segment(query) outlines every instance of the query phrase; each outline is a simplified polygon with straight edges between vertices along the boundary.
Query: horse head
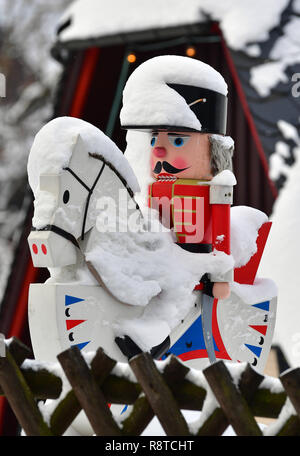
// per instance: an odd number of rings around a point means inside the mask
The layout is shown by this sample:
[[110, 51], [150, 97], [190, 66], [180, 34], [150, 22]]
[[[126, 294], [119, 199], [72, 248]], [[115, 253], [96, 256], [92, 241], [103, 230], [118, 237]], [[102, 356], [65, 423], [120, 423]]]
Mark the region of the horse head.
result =
[[[40, 130], [30, 152], [28, 163], [28, 171], [29, 181], [35, 198], [34, 205], [33, 227], [28, 239], [34, 267], [62, 267], [76, 264], [82, 247], [84, 245], [86, 236], [95, 225], [97, 213], [96, 208], [98, 198], [105, 193], [117, 200], [117, 194], [113, 195], [114, 189], [121, 188], [113, 183], [117, 181], [128, 190], [131, 198], [134, 194], [123, 175], [114, 167], [114, 163], [123, 169], [137, 190], [138, 185], [132, 170], [121, 152], [114, 143], [95, 127], [79, 119], [71, 118], [58, 118], [46, 125], [46, 131]], [[62, 153], [47, 156], [47, 152], [51, 149], [50, 144], [54, 142], [53, 147], [57, 147], [58, 141], [53, 141], [53, 134], [58, 130], [62, 135], [61, 129], [64, 129], [64, 140], [58, 145]], [[68, 130], [69, 123], [73, 127]], [[43, 147], [47, 141], [47, 148]]]

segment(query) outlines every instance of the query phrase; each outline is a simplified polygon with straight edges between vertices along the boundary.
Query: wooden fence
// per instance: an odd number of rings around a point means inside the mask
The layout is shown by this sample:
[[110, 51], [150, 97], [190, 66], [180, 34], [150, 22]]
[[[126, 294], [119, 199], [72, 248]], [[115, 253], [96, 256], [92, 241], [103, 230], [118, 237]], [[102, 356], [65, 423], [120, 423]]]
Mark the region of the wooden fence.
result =
[[[100, 347], [96, 353], [84, 355], [77, 347], [73, 347], [59, 354], [57, 364], [44, 363], [30, 359], [30, 350], [14, 337], [6, 342], [6, 356], [0, 358], [0, 394], [5, 395], [21, 426], [27, 435], [44, 436], [63, 435], [83, 408], [95, 435], [103, 436], [140, 436], [156, 414], [166, 436], [221, 436], [230, 424], [237, 436], [259, 436], [266, 435], [291, 436], [300, 435], [300, 368], [286, 371], [277, 379], [259, 374], [249, 365], [230, 364], [219, 361], [202, 371], [190, 369], [172, 355], [165, 361], [153, 361], [149, 354], [143, 353], [133, 358], [128, 365], [116, 362], [107, 356]], [[108, 404], [127, 404], [131, 408], [122, 421], [115, 418]], [[192, 428], [186, 421], [181, 410], [195, 410], [202, 411], [199, 420], [194, 422]], [[39, 402], [48, 399], [54, 399], [51, 416], [45, 416]], [[275, 419], [271, 425], [262, 431], [255, 417], [263, 417]]]

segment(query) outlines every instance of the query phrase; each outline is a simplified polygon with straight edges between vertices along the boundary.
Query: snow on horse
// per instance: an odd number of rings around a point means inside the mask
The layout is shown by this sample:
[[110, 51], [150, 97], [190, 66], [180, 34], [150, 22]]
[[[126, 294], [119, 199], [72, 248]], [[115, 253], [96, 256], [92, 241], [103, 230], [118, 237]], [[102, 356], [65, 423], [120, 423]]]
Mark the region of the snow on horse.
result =
[[[29, 295], [29, 325], [34, 354], [37, 359], [55, 361], [58, 353], [74, 345], [87, 351], [96, 349], [100, 346], [104, 347], [109, 355], [120, 361], [126, 359], [114, 342], [114, 334], [107, 322], [113, 320], [115, 316], [137, 316], [143, 311], [141, 307], [127, 305], [114, 297], [101, 278], [91, 261], [87, 261], [86, 254], [93, 242], [95, 228], [99, 211], [97, 207], [102, 197], [111, 200], [119, 215], [124, 208], [127, 216], [125, 222], [135, 213], [138, 220], [140, 216], [139, 209], [133, 199], [133, 193], [139, 188], [134, 175], [120, 150], [102, 132], [86, 122], [68, 118], [58, 118], [48, 123], [37, 135], [31, 150], [28, 163], [28, 176], [35, 198], [35, 207], [32, 230], [28, 239], [34, 267], [49, 267], [51, 278], [44, 284], [31, 284]], [[123, 208], [119, 207], [121, 201]]]

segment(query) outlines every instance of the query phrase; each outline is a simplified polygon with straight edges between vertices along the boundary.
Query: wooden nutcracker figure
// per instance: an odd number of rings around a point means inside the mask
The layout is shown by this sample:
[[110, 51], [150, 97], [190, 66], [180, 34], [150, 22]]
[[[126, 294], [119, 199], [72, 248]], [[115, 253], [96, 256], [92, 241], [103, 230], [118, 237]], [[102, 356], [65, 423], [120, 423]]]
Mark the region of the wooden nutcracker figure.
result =
[[[145, 62], [133, 72], [126, 84], [123, 94], [123, 107], [121, 113], [121, 125], [128, 130], [149, 132], [149, 147], [147, 154], [152, 181], [149, 186], [148, 205], [152, 208], [158, 210], [162, 224], [171, 229], [176, 243], [183, 249], [195, 254], [206, 254], [220, 252], [231, 256], [231, 207], [233, 200], [233, 188], [236, 182], [232, 169], [233, 140], [226, 135], [227, 111], [227, 85], [220, 73], [205, 63], [188, 57], [167, 55], [156, 57]], [[231, 344], [231, 340], [225, 348], [221, 335], [220, 325], [226, 316], [217, 317], [217, 304], [219, 299], [226, 303], [238, 301], [244, 309], [249, 308], [240, 297], [231, 294], [231, 285], [235, 280], [239, 281], [239, 275], [234, 268], [214, 273], [207, 273], [201, 276], [194, 290], [198, 292], [201, 316], [192, 322], [185, 335], [172, 347], [172, 341], [166, 341], [156, 353], [160, 355], [165, 352], [167, 344], [171, 352], [180, 356], [183, 360], [208, 356], [210, 362], [214, 362], [216, 358], [233, 359], [227, 349]], [[260, 244], [254, 269], [249, 262], [242, 283], [253, 285], [256, 272], [263, 250], [264, 243]], [[182, 352], [189, 346], [194, 335], [198, 339], [198, 349], [188, 354]], [[238, 360], [242, 360], [244, 347], [239, 341], [239, 348], [234, 348]], [[270, 226], [266, 223], [264, 228], [267, 232]], [[269, 332], [271, 336], [273, 328]]]

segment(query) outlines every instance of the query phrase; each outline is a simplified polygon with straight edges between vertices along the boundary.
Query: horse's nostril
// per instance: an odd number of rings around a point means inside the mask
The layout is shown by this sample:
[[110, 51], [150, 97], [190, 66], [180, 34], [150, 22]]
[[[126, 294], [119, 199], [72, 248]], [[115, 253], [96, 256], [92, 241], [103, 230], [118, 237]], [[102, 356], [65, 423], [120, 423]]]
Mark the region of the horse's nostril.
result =
[[34, 244], [32, 245], [32, 249], [35, 255], [36, 254], [38, 253], [38, 248], [36, 244]]
[[46, 256], [47, 252], [47, 249], [45, 245], [43, 243], [41, 246], [42, 251]]

